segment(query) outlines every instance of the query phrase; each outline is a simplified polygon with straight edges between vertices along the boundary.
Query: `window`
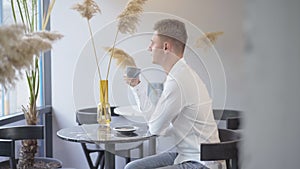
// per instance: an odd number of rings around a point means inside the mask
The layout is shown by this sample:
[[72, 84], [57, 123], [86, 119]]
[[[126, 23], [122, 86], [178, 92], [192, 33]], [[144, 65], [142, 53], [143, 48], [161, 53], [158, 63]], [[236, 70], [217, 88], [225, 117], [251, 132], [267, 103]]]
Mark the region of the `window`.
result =
[[[25, 74], [24, 73], [24, 77], [23, 77], [18, 81], [17, 82], [15, 87], [10, 89], [4, 92], [4, 88], [0, 85], [0, 117], [19, 112], [21, 112], [21, 108], [22, 104], [25, 108], [29, 101], [28, 87]], [[14, 22], [12, 14], [11, 5], [11, 0], [0, 0], [0, 25], [3, 24], [13, 24]], [[39, 98], [37, 102], [37, 106], [42, 106], [44, 102], [43, 97], [42, 97], [44, 92], [42, 89], [44, 88], [42, 79], [43, 79], [43, 73], [40, 73], [40, 80], [41, 78], [40, 85]], [[42, 2], [48, 3], [48, 0], [37, 0], [38, 10], [38, 15], [39, 13], [38, 19], [39, 24], [41, 20]], [[43, 72], [43, 69], [41, 67], [40, 72]], [[44, 64], [40, 63], [40, 67]], [[40, 58], [41, 62], [44, 60]]]

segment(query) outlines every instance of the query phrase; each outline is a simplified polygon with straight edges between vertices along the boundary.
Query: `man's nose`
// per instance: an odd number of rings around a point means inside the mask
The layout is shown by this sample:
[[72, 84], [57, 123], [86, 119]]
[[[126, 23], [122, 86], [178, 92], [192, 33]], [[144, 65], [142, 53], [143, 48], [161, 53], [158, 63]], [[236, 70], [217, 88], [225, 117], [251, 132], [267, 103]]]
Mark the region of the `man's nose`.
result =
[[148, 48], [149, 53], [150, 52], [152, 51], [152, 47], [150, 45]]

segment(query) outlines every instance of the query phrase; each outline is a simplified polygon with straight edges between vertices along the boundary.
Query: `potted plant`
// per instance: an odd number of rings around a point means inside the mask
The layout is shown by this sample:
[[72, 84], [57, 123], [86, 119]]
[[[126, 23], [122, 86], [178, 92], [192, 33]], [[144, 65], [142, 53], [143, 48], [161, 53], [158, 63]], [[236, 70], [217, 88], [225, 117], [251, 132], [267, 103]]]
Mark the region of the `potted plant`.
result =
[[[14, 85], [20, 74], [23, 74], [25, 69], [25, 73], [29, 91], [29, 102], [27, 106], [22, 106], [22, 110], [24, 114], [27, 125], [37, 125], [38, 121], [38, 113], [36, 104], [40, 86], [39, 81], [39, 60], [42, 52], [51, 49], [53, 42], [63, 37], [61, 34], [53, 32], [45, 31], [46, 26], [48, 22], [50, 14], [56, 0], [52, 0], [50, 4], [46, 15], [44, 15], [42, 26], [42, 30], [38, 30], [38, 0], [27, 1], [21, 0], [11, 0], [11, 4], [13, 16], [16, 23], [20, 20], [22, 24], [18, 24], [7, 26], [1, 26], [0, 33], [0, 58], [1, 62], [0, 67], [0, 82], [4, 87], [6, 89]], [[38, 147], [37, 140], [23, 140], [19, 156], [18, 167], [23, 169], [32, 168], [34, 162], [34, 158]]]

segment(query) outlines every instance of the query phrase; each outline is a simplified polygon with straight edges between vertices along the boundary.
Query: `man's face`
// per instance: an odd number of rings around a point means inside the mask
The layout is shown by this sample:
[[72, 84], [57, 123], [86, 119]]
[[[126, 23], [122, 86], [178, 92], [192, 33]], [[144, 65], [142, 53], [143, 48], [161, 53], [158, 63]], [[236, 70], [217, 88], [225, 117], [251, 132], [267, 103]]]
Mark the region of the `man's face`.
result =
[[164, 58], [164, 44], [160, 37], [158, 36], [156, 31], [155, 31], [151, 39], [151, 42], [148, 48], [148, 52], [149, 50], [152, 54], [152, 63], [157, 64], [161, 64]]

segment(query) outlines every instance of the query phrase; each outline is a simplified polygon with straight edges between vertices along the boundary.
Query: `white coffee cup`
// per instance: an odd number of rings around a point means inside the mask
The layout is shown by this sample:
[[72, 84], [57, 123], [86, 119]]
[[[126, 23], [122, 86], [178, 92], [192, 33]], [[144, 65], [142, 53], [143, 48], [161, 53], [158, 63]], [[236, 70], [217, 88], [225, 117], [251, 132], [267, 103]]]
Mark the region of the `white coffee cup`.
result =
[[135, 67], [130, 66], [126, 67], [126, 76], [129, 78], [137, 78], [141, 72], [141, 69], [136, 67]]

